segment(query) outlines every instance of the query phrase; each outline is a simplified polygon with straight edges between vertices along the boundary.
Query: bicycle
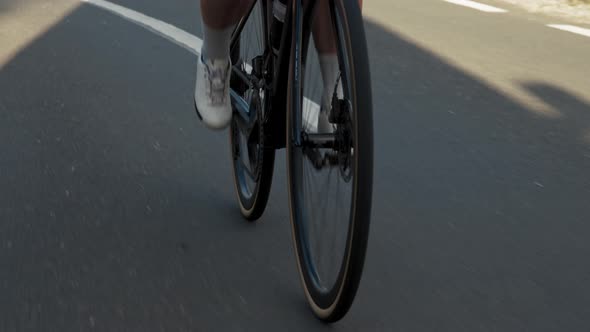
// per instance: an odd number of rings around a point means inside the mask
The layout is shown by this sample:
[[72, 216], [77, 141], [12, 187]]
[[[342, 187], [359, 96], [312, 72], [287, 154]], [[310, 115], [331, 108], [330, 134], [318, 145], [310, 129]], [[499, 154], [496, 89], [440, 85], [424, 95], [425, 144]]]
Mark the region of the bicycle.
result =
[[[333, 322], [343, 318], [352, 304], [362, 275], [369, 230], [373, 174], [373, 133], [371, 91], [368, 59], [362, 17], [357, 0], [324, 0], [329, 2], [332, 39], [336, 44], [339, 73], [333, 89], [318, 89], [319, 80], [310, 80], [319, 73], [317, 47], [311, 35], [319, 1], [282, 0], [287, 9], [281, 26], [276, 24], [272, 0], [257, 0], [236, 27], [231, 42], [232, 75], [230, 92], [234, 114], [230, 131], [230, 142], [236, 193], [242, 215], [249, 221], [257, 220], [264, 212], [271, 188], [276, 149], [286, 148], [288, 173], [290, 217], [298, 268], [306, 298], [316, 316], [324, 321]], [[322, 106], [323, 90], [328, 90], [328, 110], [331, 132], [318, 132], [315, 119]], [[318, 190], [328, 189], [335, 177], [336, 190], [317, 194]], [[344, 186], [344, 201], [339, 201], [336, 196]], [[328, 178], [320, 183], [314, 181], [323, 176]], [[328, 212], [336, 215], [328, 219]]]

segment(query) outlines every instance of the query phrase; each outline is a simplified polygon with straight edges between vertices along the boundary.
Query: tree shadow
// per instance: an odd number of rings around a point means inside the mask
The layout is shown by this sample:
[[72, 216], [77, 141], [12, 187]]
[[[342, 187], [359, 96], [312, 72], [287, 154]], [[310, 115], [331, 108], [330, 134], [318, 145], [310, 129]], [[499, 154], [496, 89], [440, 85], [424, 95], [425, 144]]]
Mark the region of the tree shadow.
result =
[[[0, 242], [1, 330], [84, 330], [93, 327], [104, 330], [206, 330], [317, 331], [326, 329], [304, 309], [292, 252], [287, 215], [284, 167], [278, 158], [272, 199], [261, 224], [243, 224], [235, 207], [226, 135], [207, 132], [197, 123], [192, 109], [193, 55], [163, 39], [94, 7], [82, 6], [29, 45], [0, 70]], [[357, 301], [347, 319], [331, 328], [344, 331], [411, 330], [415, 331], [536, 330], [573, 330], [587, 327], [588, 271], [587, 263], [590, 210], [588, 203], [588, 145], [580, 138], [588, 123], [588, 104], [553, 85], [526, 82], [524, 87], [567, 115], [563, 120], [533, 117], [531, 110], [425, 49], [367, 20], [373, 77], [375, 113], [375, 182], [373, 227], [366, 271]]]

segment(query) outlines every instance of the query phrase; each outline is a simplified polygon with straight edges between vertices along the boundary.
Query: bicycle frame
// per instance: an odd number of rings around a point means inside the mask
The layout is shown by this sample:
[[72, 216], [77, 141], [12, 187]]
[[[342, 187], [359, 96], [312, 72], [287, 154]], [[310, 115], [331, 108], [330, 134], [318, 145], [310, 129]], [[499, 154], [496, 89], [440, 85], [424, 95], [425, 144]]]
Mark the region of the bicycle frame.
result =
[[[263, 55], [265, 60], [270, 62], [270, 68], [274, 68], [271, 78], [270, 87], [272, 104], [265, 124], [266, 141], [269, 147], [276, 149], [286, 148], [286, 120], [288, 97], [288, 90], [280, 85], [288, 82], [293, 43], [293, 29], [297, 26], [296, 33], [303, 33], [303, 36], [309, 36], [310, 25], [302, 22], [309, 22], [316, 4], [316, 0], [307, 0], [305, 7], [302, 0], [289, 0], [287, 4], [287, 12], [283, 26], [280, 47], [276, 57], [269, 46], [271, 42], [271, 28], [268, 23], [272, 21], [272, 0], [258, 0], [253, 2], [247, 15], [243, 17], [235, 28], [231, 44], [232, 50], [239, 41], [239, 37], [248, 19], [258, 2], [260, 3], [266, 15], [264, 22], [265, 46], [267, 53]], [[237, 113], [240, 126], [249, 130], [253, 127], [257, 117], [249, 111], [249, 106], [232, 90], [232, 103]], [[240, 78], [252, 88], [254, 82], [249, 82], [244, 76]], [[296, 127], [301, 128], [300, 121]], [[240, 71], [237, 76], [244, 75]], [[308, 41], [304, 41], [305, 46]]]

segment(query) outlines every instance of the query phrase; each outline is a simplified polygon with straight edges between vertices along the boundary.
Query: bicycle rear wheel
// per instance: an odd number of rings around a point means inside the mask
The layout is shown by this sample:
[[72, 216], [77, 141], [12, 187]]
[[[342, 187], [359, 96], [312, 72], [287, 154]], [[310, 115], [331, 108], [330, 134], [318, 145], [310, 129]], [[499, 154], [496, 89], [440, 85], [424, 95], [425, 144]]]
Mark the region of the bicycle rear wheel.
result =
[[[373, 135], [371, 90], [368, 59], [362, 17], [356, 0], [322, 0], [317, 2], [316, 8], [307, 20], [305, 15], [295, 15], [292, 53], [290, 66], [289, 107], [287, 131], [287, 158], [290, 201], [290, 210], [297, 261], [306, 297], [314, 312], [320, 319], [332, 322], [341, 319], [349, 309], [353, 301], [361, 278], [368, 238], [370, 218], [373, 174]], [[319, 59], [326, 57], [326, 38], [312, 36], [311, 30], [318, 29], [316, 20], [326, 20], [327, 15], [331, 17], [330, 39], [335, 47], [335, 53], [330, 55], [337, 58], [337, 73], [331, 77], [329, 71], [319, 65]], [[318, 111], [328, 115], [330, 128], [320, 129]]]
[[247, 220], [253, 221], [258, 219], [264, 212], [268, 199], [272, 182], [275, 156], [275, 150], [267, 145], [264, 132], [266, 117], [270, 107], [270, 94], [265, 83], [266, 62], [264, 60], [268, 52], [266, 32], [267, 20], [266, 11], [267, 1], [261, 0], [255, 2], [245, 19], [241, 30], [237, 31], [236, 43], [232, 45], [231, 55], [233, 64], [231, 81], [230, 85], [232, 102], [234, 113], [230, 128], [230, 140], [235, 188], [241, 213]]

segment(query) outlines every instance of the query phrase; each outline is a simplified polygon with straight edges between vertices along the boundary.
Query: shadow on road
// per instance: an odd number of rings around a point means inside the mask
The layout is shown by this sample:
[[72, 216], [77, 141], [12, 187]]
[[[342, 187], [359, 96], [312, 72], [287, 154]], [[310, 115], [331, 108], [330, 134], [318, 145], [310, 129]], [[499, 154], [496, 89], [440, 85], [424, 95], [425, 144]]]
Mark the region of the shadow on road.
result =
[[13, 0], [11, 1], [7, 0], [4, 0], [0, 1], [0, 14], [5, 14], [5, 12], [6, 12], [13, 9], [14, 8], [17, 1]]
[[568, 132], [577, 137], [578, 140], [583, 140], [590, 145], [590, 103], [578, 96], [557, 86], [551, 85], [547, 83], [539, 82], [529, 82], [523, 84], [523, 87], [555, 109], [564, 114], [564, 118], [557, 120], [561, 122], [560, 127], [564, 127]]
[[566, 114], [566, 121], [535, 118], [529, 110], [474, 77], [449, 64], [432, 53], [371, 22], [367, 22], [374, 83], [376, 152], [373, 230], [366, 272], [356, 305], [344, 321], [329, 328], [316, 322], [305, 308], [296, 273], [287, 221], [284, 168], [279, 157], [275, 186], [268, 210], [260, 225], [242, 223], [234, 201], [226, 134], [206, 132], [196, 121], [191, 104], [194, 63], [192, 55], [159, 37], [92, 7], [83, 6], [22, 51], [0, 70], [0, 281], [1, 330], [129, 330], [394, 331], [584, 330], [588, 328], [589, 270], [586, 261], [589, 254], [589, 144], [581, 138], [588, 125], [588, 105], [550, 84], [528, 84], [527, 88]]

